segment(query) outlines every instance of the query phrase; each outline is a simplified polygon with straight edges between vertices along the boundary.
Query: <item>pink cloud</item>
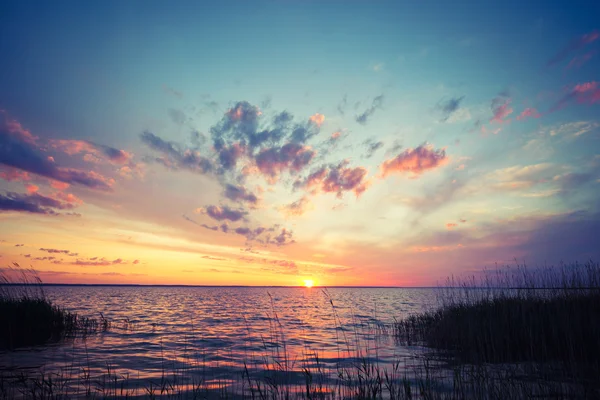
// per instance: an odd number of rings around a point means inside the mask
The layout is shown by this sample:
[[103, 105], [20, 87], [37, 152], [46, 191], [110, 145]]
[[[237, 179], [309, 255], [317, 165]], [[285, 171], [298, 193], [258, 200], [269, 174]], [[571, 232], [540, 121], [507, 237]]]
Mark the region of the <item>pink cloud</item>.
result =
[[592, 104], [600, 102], [600, 84], [595, 81], [588, 82], [577, 84], [562, 97], [550, 111], [556, 111], [565, 107], [573, 100], [581, 104]]
[[444, 149], [435, 150], [431, 145], [424, 144], [414, 149], [408, 149], [391, 159], [384, 161], [381, 167], [383, 178], [393, 173], [404, 173], [408, 172], [419, 175], [428, 170], [432, 170], [446, 164], [449, 160]]
[[50, 141], [50, 146], [54, 148], [62, 151], [69, 155], [73, 155], [81, 153], [85, 153], [84, 160], [88, 162], [97, 163], [104, 159], [106, 159], [115, 164], [126, 164], [132, 159], [133, 155], [126, 151], [103, 145], [96, 144], [92, 142], [83, 140], [57, 139]]
[[83, 201], [79, 198], [73, 194], [70, 193], [58, 192], [53, 195], [53, 197], [54, 197], [70, 204], [75, 204], [79, 205], [83, 204]]
[[567, 66], [566, 69], [577, 68], [579, 68], [594, 57], [597, 51], [593, 50], [581, 56], [577, 56], [572, 59]]
[[54, 180], [51, 180], [50, 183], [51, 187], [58, 190], [64, 190], [70, 187], [70, 184], [66, 183], [67, 182], [62, 182]]
[[446, 226], [446, 228], [450, 230], [458, 226], [458, 224], [454, 223], [447, 223]]
[[302, 181], [297, 181], [293, 184], [295, 188], [304, 188], [315, 194], [319, 192], [328, 193], [336, 193], [337, 197], [341, 198], [344, 192], [351, 191], [358, 197], [368, 188], [370, 183], [366, 180], [367, 170], [363, 167], [348, 167], [349, 162], [346, 160], [334, 166], [324, 166], [311, 174], [307, 178]]
[[520, 115], [515, 118], [518, 120], [523, 120], [529, 117], [532, 118], [540, 118], [541, 114], [534, 108], [525, 108]]
[[310, 117], [309, 120], [320, 128], [325, 119], [325, 116], [322, 114], [316, 113]]
[[490, 120], [490, 122], [495, 122], [501, 124], [510, 121], [506, 119], [509, 115], [513, 113], [513, 109], [510, 107], [511, 99], [507, 98], [502, 99], [497, 97], [492, 103], [493, 116]]
[[28, 184], [26, 187], [27, 192], [30, 194], [36, 193], [39, 189], [39, 187], [35, 185], [31, 184]]
[[23, 171], [13, 168], [9, 168], [8, 170], [4, 171], [0, 171], [0, 178], [7, 181], [29, 181], [31, 178], [28, 172]]
[[34, 144], [37, 138], [32, 135], [29, 131], [23, 128], [21, 124], [17, 121], [9, 117], [7, 112], [0, 108], [0, 113], [3, 117], [3, 121], [0, 127], [0, 131], [2, 131], [6, 134], [16, 137], [21, 140], [30, 144]]
[[581, 49], [587, 45], [592, 43], [600, 38], [600, 31], [595, 30], [591, 32], [578, 37], [573, 40], [564, 48], [548, 61], [547, 65], [550, 66], [558, 63], [562, 61], [568, 57], [572, 53], [576, 51]]
[[339, 138], [340, 138], [341, 134], [342, 134], [341, 131], [337, 131], [333, 133], [332, 132], [331, 139], [335, 140]]

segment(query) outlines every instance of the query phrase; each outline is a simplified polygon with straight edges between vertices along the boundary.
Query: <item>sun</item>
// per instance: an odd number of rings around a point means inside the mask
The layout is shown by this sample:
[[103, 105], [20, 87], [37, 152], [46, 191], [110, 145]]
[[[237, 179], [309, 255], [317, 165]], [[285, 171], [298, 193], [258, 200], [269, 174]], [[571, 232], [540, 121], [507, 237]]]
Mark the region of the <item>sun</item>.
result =
[[304, 286], [308, 288], [310, 288], [314, 285], [314, 281], [310, 279], [306, 279], [308, 280], [304, 280]]

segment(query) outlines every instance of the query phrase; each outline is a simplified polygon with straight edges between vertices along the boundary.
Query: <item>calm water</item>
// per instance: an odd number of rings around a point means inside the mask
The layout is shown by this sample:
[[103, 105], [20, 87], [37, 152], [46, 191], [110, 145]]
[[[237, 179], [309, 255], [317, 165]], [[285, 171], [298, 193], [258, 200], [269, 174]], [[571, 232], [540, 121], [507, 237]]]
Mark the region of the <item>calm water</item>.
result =
[[426, 309], [435, 302], [435, 289], [332, 288], [325, 291], [317, 288], [224, 288], [162, 287], [74, 287], [46, 287], [46, 294], [55, 304], [84, 316], [99, 317], [100, 313], [113, 322], [113, 328], [106, 332], [49, 346], [0, 353], [0, 367], [41, 370], [48, 372], [66, 371], [80, 377], [80, 371], [87, 371], [98, 379], [108, 371], [128, 377], [127, 386], [145, 386], [148, 381], [159, 380], [166, 370], [173, 374], [181, 373], [181, 380], [198, 379], [223, 382], [242, 375], [245, 362], [252, 373], [260, 373], [284, 364], [287, 371], [301, 371], [303, 367], [316, 365], [315, 353], [321, 366], [333, 369], [346, 362], [354, 362], [357, 353], [382, 366], [418, 350], [397, 345], [388, 335], [382, 334], [384, 328], [395, 320]]

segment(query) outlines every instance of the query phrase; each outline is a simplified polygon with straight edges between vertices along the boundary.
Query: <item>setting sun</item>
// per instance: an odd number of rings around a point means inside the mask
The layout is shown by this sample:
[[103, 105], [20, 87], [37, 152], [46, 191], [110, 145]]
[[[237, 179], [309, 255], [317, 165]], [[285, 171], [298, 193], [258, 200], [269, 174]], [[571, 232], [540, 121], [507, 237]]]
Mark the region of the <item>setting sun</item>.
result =
[[304, 280], [304, 286], [308, 288], [310, 288], [314, 285], [314, 281], [309, 279], [308, 280]]

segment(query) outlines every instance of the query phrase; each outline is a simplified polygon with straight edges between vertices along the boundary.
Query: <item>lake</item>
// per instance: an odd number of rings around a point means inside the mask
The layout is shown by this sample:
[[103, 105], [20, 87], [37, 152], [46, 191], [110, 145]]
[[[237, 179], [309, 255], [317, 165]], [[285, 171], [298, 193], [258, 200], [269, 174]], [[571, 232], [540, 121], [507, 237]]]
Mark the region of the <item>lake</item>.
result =
[[393, 321], [426, 310], [436, 302], [436, 289], [382, 288], [331, 288], [231, 287], [139, 287], [117, 286], [45, 286], [44, 291], [54, 304], [83, 316], [98, 318], [102, 315], [112, 322], [109, 331], [50, 345], [0, 353], [0, 368], [49, 373], [61, 378], [68, 377], [75, 392], [86, 382], [96, 390], [114, 375], [128, 388], [138, 393], [169, 378], [172, 385], [190, 385], [199, 381], [208, 388], [230, 387], [237, 392], [244, 373], [253, 378], [267, 374], [285, 372], [282, 382], [291, 386], [303, 384], [305, 369], [319, 369], [332, 379], [345, 365], [366, 360], [378, 366], [391, 366], [397, 360], [409, 357], [423, 349], [398, 345], [385, 330]]

